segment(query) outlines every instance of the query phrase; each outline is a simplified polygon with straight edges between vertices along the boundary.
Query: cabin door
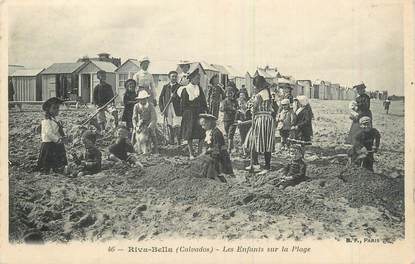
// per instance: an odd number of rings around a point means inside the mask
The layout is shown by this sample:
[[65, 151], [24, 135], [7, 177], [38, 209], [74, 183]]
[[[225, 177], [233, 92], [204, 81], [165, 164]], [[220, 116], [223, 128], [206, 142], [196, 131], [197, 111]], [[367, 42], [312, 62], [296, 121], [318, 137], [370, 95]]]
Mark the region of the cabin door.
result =
[[81, 96], [84, 102], [86, 103], [90, 103], [91, 93], [91, 78], [90, 74], [81, 74]]

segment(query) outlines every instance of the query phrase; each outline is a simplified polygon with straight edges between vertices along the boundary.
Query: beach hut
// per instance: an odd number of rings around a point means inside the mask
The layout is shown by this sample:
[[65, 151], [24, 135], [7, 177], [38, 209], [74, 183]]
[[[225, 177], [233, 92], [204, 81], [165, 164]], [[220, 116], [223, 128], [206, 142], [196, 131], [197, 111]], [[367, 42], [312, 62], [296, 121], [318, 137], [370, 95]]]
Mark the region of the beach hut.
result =
[[225, 66], [217, 64], [212, 64], [215, 68], [216, 69], [219, 71], [220, 83], [225, 87], [227, 86], [229, 79], [229, 73]]
[[258, 76], [258, 75], [263, 76], [270, 85], [274, 84], [278, 84], [278, 78], [281, 78], [282, 76], [278, 71], [276, 67], [271, 67], [267, 65], [268, 66], [262, 67], [264, 68], [259, 67], [257, 68], [255, 73], [254, 73], [253, 77]]
[[314, 98], [314, 88], [311, 80], [297, 80], [297, 84], [301, 85], [303, 87], [302, 94], [307, 96], [309, 99]]
[[345, 97], [346, 89], [344, 86], [340, 86], [339, 89], [339, 100], [346, 100], [346, 95]]
[[[116, 67], [113, 63], [104, 61], [88, 61], [82, 68], [79, 72], [79, 84], [78, 96], [81, 96], [84, 102], [88, 103], [92, 102], [93, 91], [95, 87], [99, 82], [97, 76], [97, 72], [102, 70], [106, 72], [106, 82], [111, 85], [115, 94], [116, 91], [116, 72], [115, 74]], [[122, 97], [118, 97], [117, 100], [118, 101], [122, 100]]]
[[245, 75], [245, 86], [250, 96], [252, 96], [254, 93], [253, 78], [253, 74], [252, 74], [247, 71]]
[[225, 67], [229, 74], [228, 78], [229, 78], [230, 81], [234, 82], [237, 88], [240, 89], [241, 89], [242, 85], [244, 85], [246, 86], [245, 80], [245, 76], [240, 72], [230, 65], [225, 66]]
[[331, 87], [331, 98], [329, 99], [334, 100], [340, 100], [339, 97], [340, 99], [339, 92], [340, 88], [340, 84], [336, 83], [332, 83], [330, 89]]
[[21, 69], [16, 71], [11, 74], [11, 78], [13, 85], [15, 93], [14, 98], [17, 101], [42, 101], [42, 85], [41, 78], [42, 80], [40, 73], [45, 69]]
[[62, 98], [74, 100], [78, 94], [79, 82], [78, 80], [79, 72], [85, 64], [85, 62], [77, 62], [75, 63], [55, 63], [50, 66], [44, 70], [41, 74], [42, 92], [42, 99], [43, 101], [55, 96]]
[[174, 61], [154, 60], [155, 61], [151, 61], [149, 67], [148, 71], [152, 74], [155, 84], [156, 91], [155, 91], [157, 98], [158, 98], [161, 92], [162, 88], [165, 84], [169, 83], [169, 78], [168, 73], [177, 69], [178, 62]]
[[126, 80], [133, 78], [134, 74], [138, 72], [139, 68], [139, 61], [135, 59], [127, 59], [123, 64], [115, 70], [116, 78], [116, 88], [117, 92], [119, 95], [118, 101], [122, 100], [123, 96], [125, 92], [125, 87], [124, 85]]
[[218, 75], [219, 77], [220, 83], [221, 81], [221, 72], [212, 64], [210, 64], [204, 61], [201, 61], [200, 63], [204, 70], [205, 70], [208, 81], [215, 75]]

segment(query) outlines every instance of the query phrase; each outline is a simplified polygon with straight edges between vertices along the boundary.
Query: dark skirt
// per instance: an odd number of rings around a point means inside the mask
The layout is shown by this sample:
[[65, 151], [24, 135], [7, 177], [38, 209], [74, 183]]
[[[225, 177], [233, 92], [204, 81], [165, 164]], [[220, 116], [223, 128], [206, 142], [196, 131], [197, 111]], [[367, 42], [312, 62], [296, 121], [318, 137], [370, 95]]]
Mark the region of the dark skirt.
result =
[[122, 117], [122, 121], [126, 122], [127, 126], [128, 129], [132, 128], [132, 121], [133, 111], [134, 105], [132, 104], [128, 104], [130, 105], [125, 106]]
[[356, 134], [360, 131], [360, 126], [358, 121], [353, 121], [350, 128], [348, 135], [345, 142], [347, 144], [354, 145], [355, 141], [354, 139]]
[[231, 160], [228, 151], [223, 149], [218, 157], [213, 160], [217, 161], [215, 162], [219, 173], [232, 174], [233, 174], [233, 169]]
[[219, 115], [220, 106], [220, 102], [218, 101], [212, 101], [210, 104], [210, 114], [214, 115], [217, 119]]
[[200, 112], [193, 109], [191, 110], [187, 109], [183, 111], [182, 118], [181, 126], [182, 132], [182, 138], [186, 140], [197, 139], [204, 139], [205, 137], [205, 132], [199, 123], [199, 116]]
[[39, 157], [37, 167], [37, 169], [42, 171], [43, 170], [48, 171], [46, 170], [61, 168], [66, 165], [68, 164], [67, 161], [66, 152], [64, 144], [60, 144], [52, 142], [42, 142], [41, 144]]

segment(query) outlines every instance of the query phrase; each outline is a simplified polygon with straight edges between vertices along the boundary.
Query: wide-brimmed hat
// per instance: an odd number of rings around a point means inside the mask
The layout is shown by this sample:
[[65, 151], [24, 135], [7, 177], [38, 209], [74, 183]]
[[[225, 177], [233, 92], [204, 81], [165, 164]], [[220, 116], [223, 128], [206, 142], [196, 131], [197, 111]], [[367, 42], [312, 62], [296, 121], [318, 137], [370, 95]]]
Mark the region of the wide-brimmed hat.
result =
[[42, 110], [44, 111], [48, 111], [48, 109], [49, 109], [51, 105], [56, 104], [61, 104], [65, 101], [61, 99], [56, 97], [52, 97], [48, 99], [42, 104]]
[[190, 73], [189, 73], [187, 78], [190, 80], [196, 76], [197, 75], [199, 75], [199, 70], [197, 67], [195, 70]]
[[139, 61], [140, 64], [145, 61], [150, 62], [150, 60], [148, 56], [143, 56], [145, 57], [142, 57]]
[[129, 79], [125, 81], [124, 87], [127, 87], [129, 83], [133, 83], [135, 87], [136, 85], [136, 81], [133, 79]]
[[203, 114], [199, 114], [199, 118], [205, 118], [211, 120], [217, 120], [217, 119], [214, 115], [205, 113], [201, 113]]
[[138, 92], [138, 97], [137, 95], [136, 99], [145, 99], [150, 97], [149, 93], [145, 90], [142, 90]]
[[268, 84], [263, 76], [259, 75], [255, 76], [253, 80], [253, 84], [257, 89], [261, 89], [265, 88]]
[[364, 116], [359, 119], [359, 124], [367, 124], [369, 123], [370, 125], [371, 121], [371, 118], [367, 116]]

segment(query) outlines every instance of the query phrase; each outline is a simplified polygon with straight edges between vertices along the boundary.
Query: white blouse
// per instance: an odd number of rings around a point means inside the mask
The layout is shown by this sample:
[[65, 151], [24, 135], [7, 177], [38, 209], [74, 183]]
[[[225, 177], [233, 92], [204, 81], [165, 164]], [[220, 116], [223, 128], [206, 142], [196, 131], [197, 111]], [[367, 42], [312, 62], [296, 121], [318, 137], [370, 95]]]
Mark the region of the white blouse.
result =
[[58, 124], [54, 121], [50, 119], [43, 119], [41, 123], [41, 138], [42, 142], [54, 142], [56, 143], [61, 137], [60, 133], [59, 132], [59, 128]]

